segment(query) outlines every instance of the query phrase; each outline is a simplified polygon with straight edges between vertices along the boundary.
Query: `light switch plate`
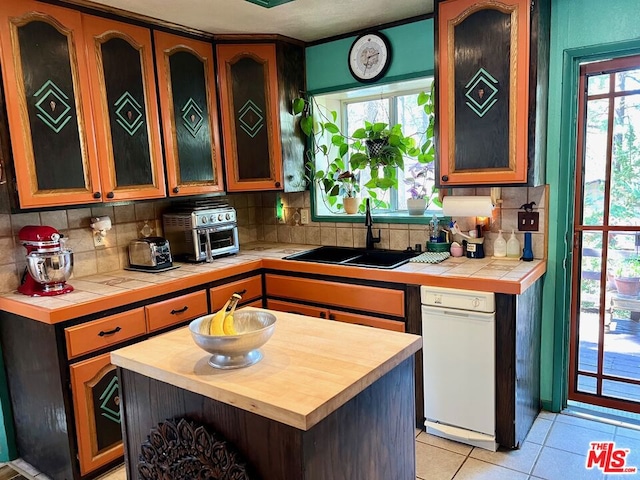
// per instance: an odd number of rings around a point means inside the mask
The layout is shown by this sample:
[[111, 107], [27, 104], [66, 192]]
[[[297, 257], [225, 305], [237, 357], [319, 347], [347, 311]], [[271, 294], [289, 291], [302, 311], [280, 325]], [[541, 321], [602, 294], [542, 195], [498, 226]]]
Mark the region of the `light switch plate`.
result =
[[522, 212], [518, 211], [518, 231], [539, 231], [539, 212]]

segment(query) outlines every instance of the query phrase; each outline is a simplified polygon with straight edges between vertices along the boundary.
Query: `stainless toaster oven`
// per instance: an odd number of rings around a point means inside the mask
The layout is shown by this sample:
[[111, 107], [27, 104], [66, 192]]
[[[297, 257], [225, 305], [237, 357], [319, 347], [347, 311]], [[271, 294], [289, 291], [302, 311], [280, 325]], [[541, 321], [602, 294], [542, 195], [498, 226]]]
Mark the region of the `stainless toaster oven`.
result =
[[197, 207], [186, 210], [164, 213], [163, 220], [164, 235], [170, 241], [173, 257], [177, 260], [191, 262], [211, 262], [215, 257], [238, 253], [239, 245], [236, 212], [234, 208], [224, 204], [212, 206]]

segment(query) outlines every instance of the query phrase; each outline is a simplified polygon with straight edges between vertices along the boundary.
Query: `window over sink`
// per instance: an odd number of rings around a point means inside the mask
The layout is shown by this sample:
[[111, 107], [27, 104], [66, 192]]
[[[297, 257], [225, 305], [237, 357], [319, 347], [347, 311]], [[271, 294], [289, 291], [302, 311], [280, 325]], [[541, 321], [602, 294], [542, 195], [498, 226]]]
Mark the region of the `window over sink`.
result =
[[[419, 92], [431, 92], [433, 76], [417, 79], [385, 85], [368, 86], [352, 90], [315, 95], [313, 100], [324, 112], [336, 112], [335, 123], [341, 131], [350, 137], [367, 122], [374, 124], [401, 125], [403, 136], [414, 138], [416, 146], [420, 146], [423, 142], [429, 126], [429, 119], [422, 105], [418, 105]], [[404, 169], [396, 169], [398, 188], [391, 188], [385, 191], [377, 189], [376, 193], [385, 201], [381, 207], [378, 202], [372, 201], [372, 212], [377, 219], [390, 223], [408, 223], [416, 219], [422, 219], [435, 213], [441, 214], [441, 208], [433, 202], [433, 198], [437, 198], [437, 192], [433, 193], [435, 186], [435, 161], [428, 164], [418, 164], [417, 159], [406, 155], [404, 159]], [[361, 215], [348, 214], [342, 209], [328, 203], [323, 191], [312, 181], [311, 194], [314, 220], [319, 221], [357, 222], [362, 219]], [[407, 200], [412, 198], [411, 189], [416, 193], [426, 193], [428, 204], [423, 216], [408, 215]], [[356, 192], [360, 192], [359, 200], [364, 202], [366, 197], [364, 185], [371, 180], [371, 173], [365, 169], [359, 171], [353, 180], [357, 185]], [[331, 145], [331, 132], [326, 132], [326, 145]], [[316, 171], [323, 168], [321, 158], [316, 166]], [[349, 170], [347, 157], [345, 161], [345, 170]]]

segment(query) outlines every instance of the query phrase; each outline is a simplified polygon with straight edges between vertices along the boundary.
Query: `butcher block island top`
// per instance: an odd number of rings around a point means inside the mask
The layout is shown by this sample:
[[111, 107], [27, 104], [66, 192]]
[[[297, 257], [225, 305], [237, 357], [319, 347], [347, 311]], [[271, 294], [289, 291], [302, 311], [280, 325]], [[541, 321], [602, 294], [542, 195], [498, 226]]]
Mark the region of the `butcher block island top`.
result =
[[68, 294], [51, 297], [29, 297], [16, 292], [0, 293], [0, 310], [9, 312], [46, 323], [53, 324], [156, 297], [240, 274], [245, 274], [262, 269], [269, 269], [292, 273], [328, 275], [339, 277], [409, 284], [426, 285], [485, 291], [508, 294], [521, 294], [546, 272], [546, 261], [537, 259], [529, 262], [507, 260], [485, 259], [450, 258], [439, 264], [409, 263], [390, 270], [284, 260], [283, 257], [318, 247], [313, 245], [304, 245], [257, 242], [241, 246], [240, 254], [216, 259], [211, 263], [191, 264], [177, 264], [180, 268], [160, 273], [149, 273], [120, 270], [79, 278], [72, 277], [68, 282], [76, 289]]
[[287, 313], [272, 311], [277, 318], [275, 331], [272, 337], [261, 349], [264, 356], [262, 360], [249, 367], [231, 370], [216, 369], [208, 364], [209, 354], [194, 344], [188, 326], [112, 352], [111, 361], [114, 365], [139, 374], [302, 430], [308, 430], [395, 368], [421, 348], [422, 342], [419, 336], [370, 328]]

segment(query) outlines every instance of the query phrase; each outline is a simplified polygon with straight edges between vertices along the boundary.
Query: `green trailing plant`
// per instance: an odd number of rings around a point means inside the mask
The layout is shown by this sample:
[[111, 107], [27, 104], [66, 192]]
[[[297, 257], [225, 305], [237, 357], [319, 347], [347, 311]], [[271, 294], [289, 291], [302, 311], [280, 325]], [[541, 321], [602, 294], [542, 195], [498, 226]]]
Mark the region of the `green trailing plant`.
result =
[[420, 134], [419, 151], [415, 156], [416, 160], [408, 165], [405, 171], [405, 183], [408, 187], [406, 192], [414, 199], [426, 198], [426, 208], [432, 203], [441, 207], [442, 203], [439, 199], [439, 191], [434, 185], [429, 188], [429, 184], [435, 180], [435, 141], [434, 137], [435, 121], [434, 90], [433, 85], [430, 92], [420, 92], [417, 101], [418, 105], [423, 107], [423, 111], [427, 117], [427, 129]]
[[[331, 210], [342, 210], [341, 198], [346, 195], [351, 196], [361, 191], [358, 181], [361, 172], [368, 172], [370, 180], [362, 186], [363, 193], [373, 200], [373, 208], [388, 208], [388, 202], [384, 199], [389, 190], [398, 187], [398, 169], [405, 169], [405, 158], [415, 159], [413, 163], [425, 171], [433, 170], [435, 151], [433, 141], [434, 120], [433, 91], [427, 93], [421, 92], [418, 97], [418, 103], [429, 117], [428, 129], [420, 134], [421, 141], [419, 145], [412, 136], [405, 136], [399, 123], [391, 127], [386, 123], [365, 121], [363, 126], [355, 130], [351, 136], [342, 133], [337, 123], [337, 112], [325, 109], [312, 98], [300, 97], [293, 100], [293, 113], [300, 116], [300, 128], [310, 141], [307, 157], [308, 180], [315, 183], [323, 192], [322, 198]], [[437, 204], [437, 189], [433, 189], [428, 198], [432, 201], [434, 195]], [[427, 179], [420, 173], [418, 177], [422, 181]], [[365, 207], [363, 202], [359, 208], [362, 213]]]

